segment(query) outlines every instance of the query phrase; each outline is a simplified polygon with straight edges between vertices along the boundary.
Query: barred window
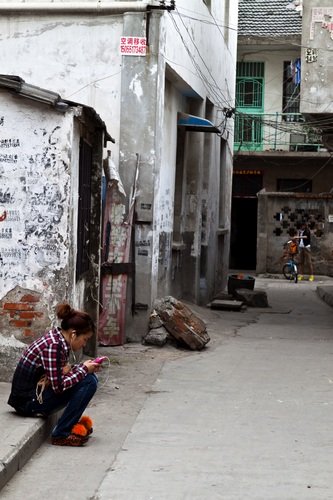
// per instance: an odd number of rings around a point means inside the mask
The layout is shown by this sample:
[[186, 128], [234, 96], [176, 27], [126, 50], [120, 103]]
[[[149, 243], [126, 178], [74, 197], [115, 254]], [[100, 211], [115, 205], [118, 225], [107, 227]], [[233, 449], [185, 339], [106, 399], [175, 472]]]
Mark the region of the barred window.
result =
[[297, 60], [295, 61], [285, 61], [283, 71], [283, 87], [282, 118], [286, 121], [291, 122], [304, 121], [300, 114], [300, 74], [296, 73], [299, 71], [300, 73], [300, 66], [297, 70]]

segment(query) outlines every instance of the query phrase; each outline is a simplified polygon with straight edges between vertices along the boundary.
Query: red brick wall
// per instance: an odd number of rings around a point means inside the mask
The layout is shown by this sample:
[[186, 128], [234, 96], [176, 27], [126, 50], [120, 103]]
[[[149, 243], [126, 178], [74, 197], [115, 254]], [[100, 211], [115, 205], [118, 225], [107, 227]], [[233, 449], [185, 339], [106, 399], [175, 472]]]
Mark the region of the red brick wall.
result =
[[13, 335], [16, 338], [26, 343], [30, 343], [36, 338], [40, 336], [49, 325], [49, 321], [47, 313], [41, 302], [41, 294], [33, 291], [26, 290], [16, 287], [13, 291], [9, 292], [0, 302], [0, 326], [2, 334], [9, 337]]

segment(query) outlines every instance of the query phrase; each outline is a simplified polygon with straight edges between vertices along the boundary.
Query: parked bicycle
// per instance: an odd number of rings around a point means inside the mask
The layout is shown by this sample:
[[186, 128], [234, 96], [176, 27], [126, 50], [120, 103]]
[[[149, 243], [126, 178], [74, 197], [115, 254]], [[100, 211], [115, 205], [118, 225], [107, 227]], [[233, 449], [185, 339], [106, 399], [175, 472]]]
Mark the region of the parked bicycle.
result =
[[298, 252], [298, 246], [296, 240], [289, 240], [285, 245], [285, 249], [288, 260], [283, 266], [282, 271], [284, 276], [287, 280], [294, 281], [296, 284], [298, 281], [298, 270], [297, 263], [295, 259]]

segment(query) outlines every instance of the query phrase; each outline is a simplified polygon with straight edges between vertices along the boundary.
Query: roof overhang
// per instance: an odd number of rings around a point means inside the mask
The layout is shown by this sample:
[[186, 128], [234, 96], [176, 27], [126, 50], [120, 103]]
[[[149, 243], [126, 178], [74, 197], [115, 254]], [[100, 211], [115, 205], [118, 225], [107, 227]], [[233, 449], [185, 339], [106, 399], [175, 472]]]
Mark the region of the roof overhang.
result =
[[183, 113], [178, 113], [178, 120], [177, 125], [180, 127], [184, 127], [186, 131], [199, 132], [220, 133], [220, 131], [213, 123], [208, 120], [201, 117], [196, 116]]
[[71, 107], [75, 107], [79, 106], [84, 108], [96, 122], [100, 124], [101, 128], [105, 131], [105, 139], [115, 144], [115, 141], [107, 131], [105, 124], [93, 108], [82, 104], [64, 99], [62, 99], [60, 95], [56, 93], [43, 88], [26, 83], [21, 77], [13, 75], [0, 75], [0, 89], [2, 88], [7, 90], [22, 97], [48, 105], [55, 109], [57, 111], [64, 113]]

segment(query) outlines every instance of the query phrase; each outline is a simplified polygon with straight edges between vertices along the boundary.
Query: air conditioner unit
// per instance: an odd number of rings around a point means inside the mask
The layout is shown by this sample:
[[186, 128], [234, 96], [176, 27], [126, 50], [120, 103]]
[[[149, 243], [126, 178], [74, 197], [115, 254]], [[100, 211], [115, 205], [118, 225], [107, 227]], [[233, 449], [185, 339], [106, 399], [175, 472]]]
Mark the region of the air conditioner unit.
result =
[[306, 141], [306, 136], [305, 134], [291, 133], [290, 136], [290, 144], [304, 144]]
[[303, 144], [305, 144], [306, 140], [306, 134], [292, 133], [290, 135], [290, 151], [297, 151], [298, 149], [298, 145]]

